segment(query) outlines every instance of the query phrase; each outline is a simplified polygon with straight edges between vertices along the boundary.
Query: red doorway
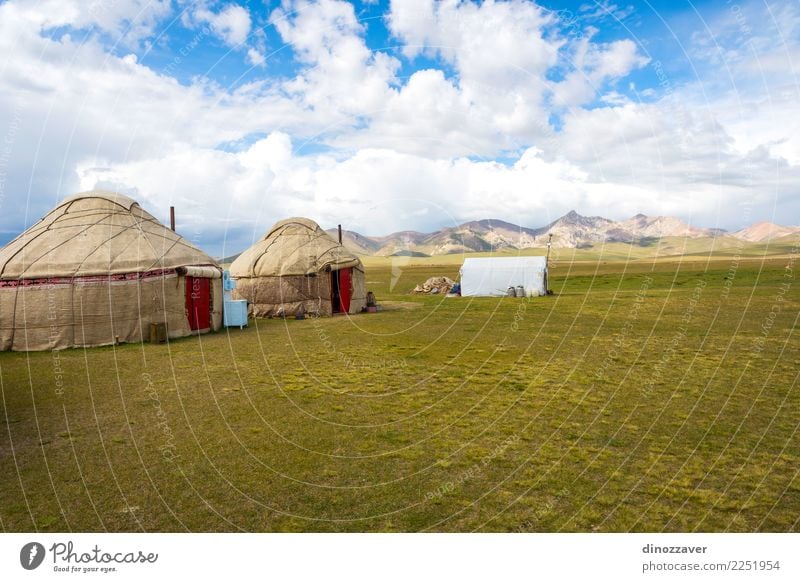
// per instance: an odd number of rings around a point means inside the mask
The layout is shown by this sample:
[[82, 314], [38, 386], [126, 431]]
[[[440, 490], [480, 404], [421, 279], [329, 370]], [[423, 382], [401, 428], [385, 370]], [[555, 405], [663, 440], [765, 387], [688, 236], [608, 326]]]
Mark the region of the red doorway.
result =
[[210, 279], [197, 277], [186, 276], [186, 308], [190, 329], [193, 331], [202, 331], [211, 328], [210, 297]]
[[331, 285], [332, 293], [331, 300], [333, 313], [349, 313], [352, 293], [352, 267], [331, 272]]

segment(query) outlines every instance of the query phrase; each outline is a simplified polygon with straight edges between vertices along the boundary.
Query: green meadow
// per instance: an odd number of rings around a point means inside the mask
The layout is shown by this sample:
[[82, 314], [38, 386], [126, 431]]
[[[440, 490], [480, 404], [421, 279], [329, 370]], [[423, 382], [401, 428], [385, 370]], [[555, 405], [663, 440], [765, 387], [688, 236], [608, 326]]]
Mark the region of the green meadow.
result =
[[693, 248], [666, 239], [652, 248], [620, 244], [598, 249], [552, 251], [551, 296], [530, 299], [415, 296], [408, 292], [431, 275], [457, 276], [462, 256], [405, 259], [365, 258], [368, 285], [384, 309], [379, 313], [323, 319], [250, 321], [250, 326], [157, 345], [147, 344], [41, 353], [0, 353], [0, 527], [5, 531], [448, 531], [453, 532], [800, 531], [800, 342], [796, 330], [800, 309], [796, 244], [744, 251], [735, 244]]

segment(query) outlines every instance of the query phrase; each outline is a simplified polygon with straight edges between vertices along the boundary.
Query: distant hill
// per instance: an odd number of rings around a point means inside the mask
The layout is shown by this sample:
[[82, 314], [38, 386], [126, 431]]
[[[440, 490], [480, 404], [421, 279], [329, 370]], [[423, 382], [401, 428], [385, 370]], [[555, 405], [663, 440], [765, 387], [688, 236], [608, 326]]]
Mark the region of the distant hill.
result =
[[540, 231], [523, 227], [500, 220], [493, 219], [467, 222], [456, 227], [445, 228], [430, 235], [424, 239], [422, 250], [428, 254], [435, 255], [476, 251], [492, 251], [506, 249], [521, 249], [545, 245], [544, 241], [537, 241], [543, 244], [537, 244], [536, 236]]
[[420, 248], [423, 244], [424, 240], [431, 235], [414, 231], [401, 231], [382, 237], [374, 237], [373, 239], [379, 247], [375, 255], [387, 256], [394, 255], [401, 251], [412, 251], [423, 252]]
[[225, 258], [219, 259], [220, 264], [229, 264], [236, 260], [241, 254], [242, 253], [238, 253]]
[[[344, 246], [357, 255], [372, 255], [377, 254], [380, 249], [381, 245], [376, 242], [373, 238], [367, 237], [356, 232], [347, 230], [343, 230], [342, 236]], [[326, 232], [336, 240], [338, 240], [338, 228], [325, 230]]]
[[397, 257], [414, 257], [418, 258], [431, 257], [428, 254], [417, 251], [399, 250], [388, 256]]
[[[422, 233], [414, 231], [404, 231], [381, 237], [368, 237], [347, 230], [344, 235], [344, 245], [360, 255], [397, 256], [414, 256], [414, 252], [426, 255], [439, 255], [469, 252], [489, 252], [503, 250], [519, 250], [533, 248], [544, 248], [551, 239], [554, 248], [583, 248], [603, 243], [619, 242], [639, 244], [651, 244], [653, 240], [669, 237], [694, 238], [719, 237], [727, 234], [721, 229], [694, 227], [677, 218], [662, 216], [650, 217], [640, 214], [622, 221], [615, 221], [597, 216], [582, 216], [573, 210], [545, 226], [537, 228], [528, 228], [497, 219], [489, 219], [467, 222], [454, 227], [447, 227], [432, 233]], [[775, 235], [794, 233], [793, 227], [776, 227]], [[336, 230], [330, 230], [331, 235], [336, 236]]]
[[[706, 243], [688, 245], [692, 248], [720, 248], [736, 244], [736, 240], [757, 244], [773, 242], [788, 243], [788, 236], [800, 234], [799, 226], [783, 226], [768, 222], [759, 222], [739, 231], [728, 233], [722, 229], [694, 227], [675, 217], [663, 216], [649, 217], [641, 213], [619, 222], [598, 216], [582, 216], [573, 210], [546, 225], [536, 228], [525, 227], [497, 219], [487, 219], [466, 222], [457, 226], [443, 228], [434, 232], [402, 231], [383, 236], [366, 236], [354, 231], [343, 230], [343, 242], [348, 249], [360, 256], [424, 257], [437, 255], [545, 248], [550, 240], [554, 248], [586, 248], [605, 243], [627, 243], [639, 246], [651, 246], [659, 240], [670, 239], [669, 245], [676, 245], [676, 240], [711, 239]], [[338, 236], [337, 228], [326, 230], [335, 240]], [[232, 262], [239, 254], [223, 259], [225, 263]]]
[[764, 242], [794, 234], [800, 233], [800, 227], [783, 226], [767, 221], [761, 221], [741, 230], [732, 233], [731, 236], [749, 242]]

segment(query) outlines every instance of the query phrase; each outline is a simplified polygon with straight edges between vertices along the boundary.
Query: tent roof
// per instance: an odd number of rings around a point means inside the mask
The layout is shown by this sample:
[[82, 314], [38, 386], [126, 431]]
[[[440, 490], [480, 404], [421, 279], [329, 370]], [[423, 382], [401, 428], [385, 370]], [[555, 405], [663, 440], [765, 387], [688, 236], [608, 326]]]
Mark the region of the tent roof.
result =
[[77, 194], [62, 201], [39, 221], [0, 250], [0, 279], [23, 279], [99, 275], [129, 273], [191, 265], [218, 265], [214, 259], [159, 222], [134, 200], [122, 194], [103, 191], [90, 191]]
[[331, 237], [315, 221], [305, 218], [289, 218], [276, 223], [263, 238], [242, 253], [230, 266], [230, 272], [233, 277], [257, 277], [306, 275], [327, 270], [336, 270], [353, 267], [362, 269], [361, 260]]
[[521, 269], [544, 270], [546, 267], [546, 257], [542, 256], [519, 256], [517, 257], [495, 257], [473, 258], [465, 258], [462, 268], [473, 269]]

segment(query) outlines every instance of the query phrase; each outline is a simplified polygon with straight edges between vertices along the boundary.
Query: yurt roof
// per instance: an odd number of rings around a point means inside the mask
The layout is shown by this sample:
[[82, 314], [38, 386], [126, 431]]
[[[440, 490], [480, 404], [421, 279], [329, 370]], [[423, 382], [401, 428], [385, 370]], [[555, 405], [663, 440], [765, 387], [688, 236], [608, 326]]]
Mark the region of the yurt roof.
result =
[[264, 237], [242, 253], [229, 267], [232, 277], [257, 277], [306, 275], [328, 270], [337, 270], [351, 267], [362, 268], [360, 259], [328, 234], [315, 221], [305, 218], [296, 217], [278, 221]]
[[0, 279], [24, 279], [132, 273], [191, 265], [218, 265], [214, 259], [162, 224], [129, 197], [118, 193], [102, 191], [90, 191], [77, 194], [62, 201], [44, 217], [0, 250]]

